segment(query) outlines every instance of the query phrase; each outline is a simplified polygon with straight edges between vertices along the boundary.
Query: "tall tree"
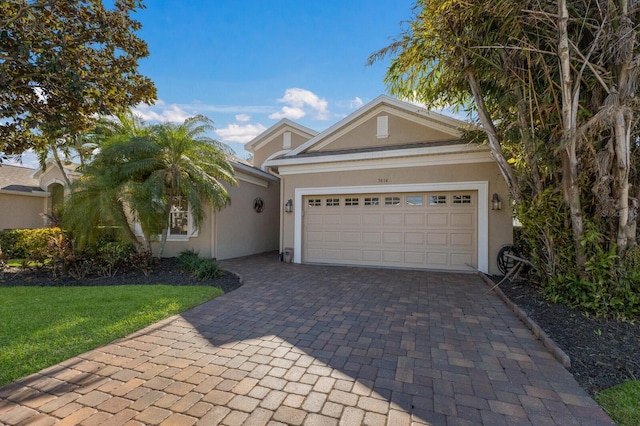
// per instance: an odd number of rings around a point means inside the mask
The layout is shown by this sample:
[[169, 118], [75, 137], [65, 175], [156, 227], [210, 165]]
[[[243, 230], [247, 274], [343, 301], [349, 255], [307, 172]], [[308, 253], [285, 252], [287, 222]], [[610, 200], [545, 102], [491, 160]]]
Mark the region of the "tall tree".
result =
[[[615, 245], [621, 260], [626, 248], [636, 243], [637, 199], [630, 192], [631, 178], [638, 175], [632, 154], [640, 115], [638, 95], [640, 53], [636, 30], [640, 17], [637, 3], [626, 0], [606, 1], [526, 0], [518, 2], [510, 0], [418, 0], [408, 27], [394, 43], [371, 56], [370, 62], [392, 55], [385, 79], [392, 93], [432, 105], [464, 107], [475, 114], [488, 141], [493, 155], [517, 204], [531, 205], [539, 197], [558, 191], [563, 195], [574, 251], [574, 263], [568, 270], [584, 279], [596, 260], [586, 253], [587, 245], [599, 241], [596, 253], [608, 253]], [[590, 227], [608, 238], [599, 239], [586, 236], [585, 215]], [[557, 245], [551, 233], [543, 243], [548, 249]]]
[[101, 0], [1, 0], [0, 5], [0, 152], [7, 154], [20, 154], [30, 147], [37, 150], [58, 148], [59, 143], [88, 129], [95, 114], [111, 114], [142, 102], [151, 103], [156, 97], [155, 87], [149, 79], [138, 72], [138, 61], [148, 55], [147, 44], [135, 34], [142, 25], [131, 17], [136, 10], [143, 7], [142, 0], [115, 0], [112, 10], [105, 8]]

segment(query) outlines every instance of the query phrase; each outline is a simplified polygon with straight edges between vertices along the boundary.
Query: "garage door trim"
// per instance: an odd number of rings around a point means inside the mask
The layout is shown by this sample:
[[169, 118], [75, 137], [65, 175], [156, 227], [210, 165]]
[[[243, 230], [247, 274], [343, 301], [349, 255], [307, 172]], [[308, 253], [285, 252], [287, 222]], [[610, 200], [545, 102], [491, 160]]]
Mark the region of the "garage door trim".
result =
[[302, 201], [304, 196], [313, 195], [329, 195], [333, 194], [340, 195], [348, 194], [371, 193], [414, 192], [445, 191], [477, 191], [477, 219], [478, 227], [477, 244], [478, 262], [477, 269], [488, 274], [488, 181], [471, 181], [466, 182], [423, 183], [419, 184], [393, 185], [379, 185], [332, 187], [296, 188], [295, 192], [294, 209], [294, 263], [301, 263], [302, 257]]

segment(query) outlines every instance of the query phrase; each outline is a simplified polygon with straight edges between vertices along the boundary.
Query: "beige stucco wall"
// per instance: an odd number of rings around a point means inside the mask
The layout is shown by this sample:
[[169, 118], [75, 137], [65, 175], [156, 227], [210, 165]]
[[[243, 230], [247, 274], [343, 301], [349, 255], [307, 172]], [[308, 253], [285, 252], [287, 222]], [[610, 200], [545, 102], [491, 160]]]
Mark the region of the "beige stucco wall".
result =
[[45, 227], [45, 221], [41, 215], [46, 211], [48, 197], [25, 195], [19, 195], [0, 193], [0, 229], [37, 228]]
[[[490, 201], [492, 193], [498, 193], [502, 201], [502, 211], [489, 211], [488, 218], [489, 254], [489, 272], [498, 273], [496, 262], [497, 253], [503, 245], [512, 243], [513, 234], [512, 227], [512, 214], [508, 200], [508, 191], [496, 164], [492, 162], [468, 164], [378, 169], [374, 170], [333, 172], [325, 173], [312, 173], [301, 175], [289, 175], [283, 176], [283, 199], [295, 199], [295, 188], [302, 188], [385, 185], [394, 185], [428, 183], [462, 182], [483, 181], [488, 182], [488, 202], [489, 210], [491, 205]], [[294, 213], [283, 213], [283, 247], [294, 247]], [[302, 206], [294, 206], [295, 210]]]
[[[255, 167], [261, 168], [265, 161], [275, 154], [281, 151], [294, 149], [306, 142], [311, 138], [309, 137], [300, 135], [290, 128], [286, 127], [278, 132], [276, 136], [266, 144], [254, 151], [253, 155], [254, 155], [253, 163]], [[290, 130], [291, 134], [291, 148], [283, 148], [283, 133]]]
[[[231, 188], [230, 192], [232, 200], [230, 205], [216, 214], [216, 256], [219, 260], [276, 250], [279, 243], [279, 215], [280, 211], [279, 192], [279, 182], [269, 181], [267, 188], [241, 181], [239, 186]], [[258, 214], [253, 207], [253, 200], [257, 197], [264, 199], [264, 210]]]
[[[167, 241], [162, 257], [173, 257], [188, 249], [197, 250], [202, 257], [222, 259], [249, 255], [278, 249], [279, 235], [279, 182], [267, 181], [269, 186], [265, 187], [249, 182], [239, 180], [239, 185], [228, 188], [231, 199], [231, 203], [219, 211], [212, 213], [211, 208], [207, 209], [206, 216], [198, 231], [198, 237], [191, 237], [187, 240], [173, 241]], [[257, 197], [261, 197], [264, 201], [264, 210], [258, 214], [253, 207], [253, 200]], [[154, 244], [154, 254], [158, 249], [158, 244]]]
[[[340, 150], [366, 148], [379, 146], [402, 145], [424, 142], [453, 140], [457, 138], [440, 131], [434, 129], [428, 128], [423, 124], [419, 124], [404, 118], [393, 115], [383, 111], [377, 114], [343, 135], [340, 136], [327, 145], [317, 151], [335, 151]], [[377, 138], [377, 116], [388, 116], [388, 137], [384, 138]], [[330, 141], [332, 136], [327, 136]]]

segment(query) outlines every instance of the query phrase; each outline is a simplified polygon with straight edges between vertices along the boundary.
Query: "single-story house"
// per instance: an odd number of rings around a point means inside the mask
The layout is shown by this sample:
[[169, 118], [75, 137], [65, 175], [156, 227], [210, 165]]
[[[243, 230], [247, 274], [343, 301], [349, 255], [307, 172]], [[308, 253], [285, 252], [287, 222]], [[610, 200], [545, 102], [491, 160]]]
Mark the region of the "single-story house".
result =
[[496, 255], [501, 247], [512, 242], [512, 217], [507, 187], [486, 145], [464, 143], [460, 138], [466, 123], [384, 95], [370, 102], [319, 134], [285, 118], [245, 145], [245, 149], [253, 154], [255, 166], [280, 177], [280, 251], [292, 255], [293, 262], [381, 267], [467, 271], [477, 270], [497, 274]]
[[[232, 201], [222, 210], [214, 212], [210, 208], [206, 213], [206, 218], [198, 230], [192, 223], [187, 205], [175, 205], [172, 211], [168, 238], [163, 255], [168, 257], [176, 256], [182, 251], [188, 249], [196, 250], [204, 257], [223, 259], [277, 250], [278, 246], [279, 186], [279, 178], [235, 159], [232, 164], [239, 185], [227, 187]], [[49, 226], [47, 215], [55, 211], [57, 205], [62, 203], [67, 192], [61, 172], [55, 162], [49, 161], [44, 170], [4, 164], [0, 165], [0, 229], [35, 228]], [[72, 181], [79, 176], [74, 165], [65, 165], [66, 172]], [[136, 226], [137, 235], [142, 239], [142, 234]]]
[[[6, 164], [0, 164], [0, 229], [38, 228], [49, 226], [49, 218], [45, 215], [52, 214], [63, 202], [66, 191], [64, 179], [60, 170], [53, 160], [48, 160], [44, 169], [36, 169]], [[79, 176], [75, 171], [76, 164], [65, 164], [65, 171], [72, 181]]]
[[[223, 259], [274, 250], [296, 263], [334, 264], [379, 267], [489, 272], [497, 274], [496, 255], [503, 245], [512, 243], [512, 217], [507, 188], [488, 146], [461, 141], [462, 130], [468, 123], [426, 110], [422, 107], [382, 95], [320, 133], [287, 119], [281, 120], [245, 145], [245, 149], [253, 154], [253, 166], [237, 160], [232, 162], [239, 185], [230, 187], [231, 204], [216, 212], [209, 211], [199, 230], [190, 221], [188, 206], [176, 203], [171, 216], [170, 233], [163, 255], [174, 256], [186, 249], [196, 249], [202, 256]], [[51, 163], [44, 171], [0, 165], [0, 229], [47, 226], [40, 214], [52, 211], [61, 199], [63, 181], [55, 164]]]

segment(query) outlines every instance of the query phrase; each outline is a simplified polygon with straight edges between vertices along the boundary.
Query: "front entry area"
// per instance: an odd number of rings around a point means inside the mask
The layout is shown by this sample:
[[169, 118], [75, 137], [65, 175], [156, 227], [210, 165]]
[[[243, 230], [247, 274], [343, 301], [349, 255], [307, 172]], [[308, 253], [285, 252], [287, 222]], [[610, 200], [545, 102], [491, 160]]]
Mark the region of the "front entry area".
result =
[[310, 195], [303, 197], [302, 246], [302, 262], [315, 263], [465, 271], [473, 270], [469, 265], [475, 267], [478, 263], [478, 191], [449, 191], [417, 192]]

